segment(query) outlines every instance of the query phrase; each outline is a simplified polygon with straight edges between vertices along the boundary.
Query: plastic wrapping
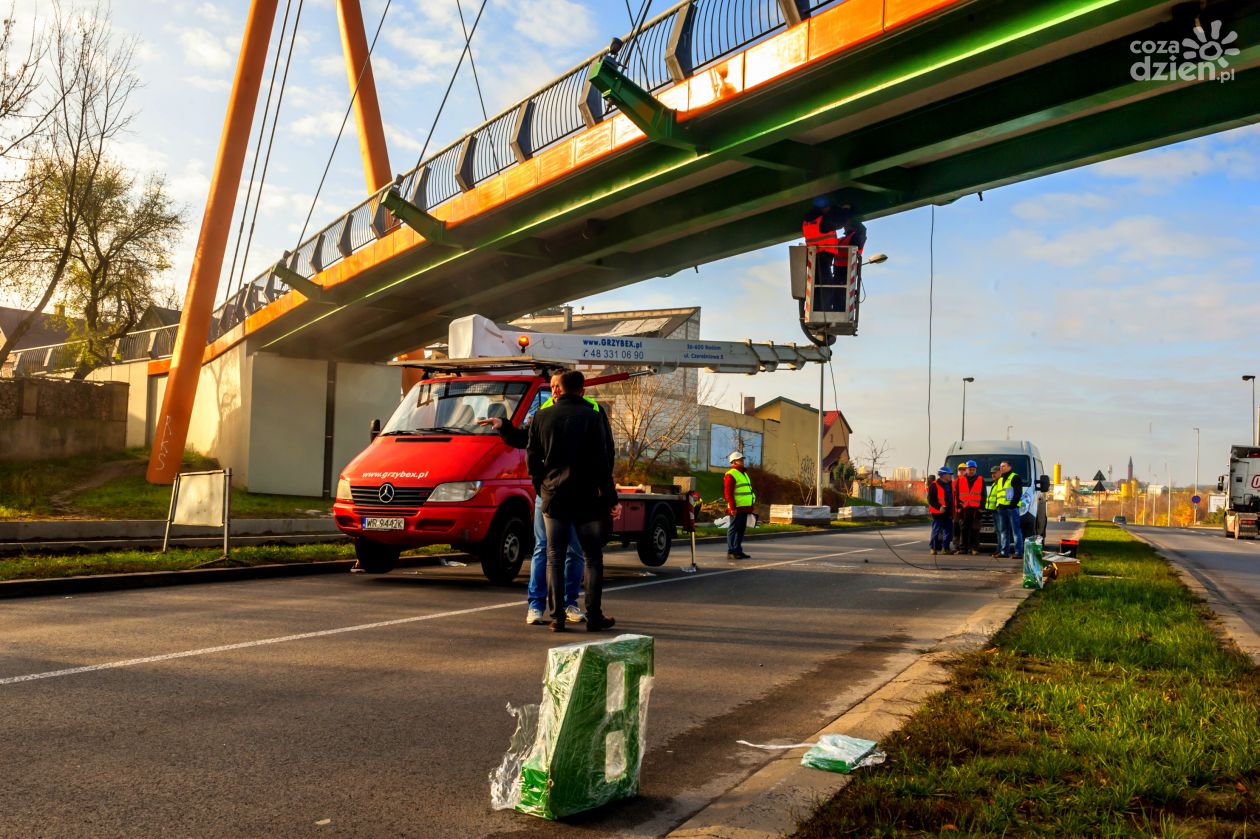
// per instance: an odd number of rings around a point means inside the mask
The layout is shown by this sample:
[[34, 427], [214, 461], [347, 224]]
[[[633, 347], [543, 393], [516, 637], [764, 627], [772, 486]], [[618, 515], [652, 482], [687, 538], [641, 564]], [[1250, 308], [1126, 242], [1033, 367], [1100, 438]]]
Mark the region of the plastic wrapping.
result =
[[876, 750], [876, 742], [837, 734], [825, 734], [802, 756], [801, 765], [833, 772], [848, 773], [857, 768], [883, 763], [886, 754]]
[[519, 721], [501, 765], [490, 774], [492, 808], [515, 810], [553, 820], [638, 794], [648, 704], [653, 676], [653, 638], [640, 635], [622, 635], [615, 638], [561, 646], [549, 650], [541, 704], [508, 709]]
[[1023, 587], [1042, 589], [1045, 584], [1045, 576], [1042, 562], [1044, 551], [1041, 537], [1035, 537], [1024, 540], [1024, 572]]

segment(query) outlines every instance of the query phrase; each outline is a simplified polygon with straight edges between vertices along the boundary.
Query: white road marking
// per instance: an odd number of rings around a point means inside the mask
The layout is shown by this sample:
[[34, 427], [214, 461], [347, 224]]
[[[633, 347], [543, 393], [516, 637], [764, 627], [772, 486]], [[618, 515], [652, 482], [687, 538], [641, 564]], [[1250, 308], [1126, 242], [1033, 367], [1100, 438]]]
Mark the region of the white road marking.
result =
[[901, 547], [919, 544], [924, 540], [915, 540], [892, 545], [892, 547]]
[[[515, 600], [509, 602], [370, 623], [177, 652], [4, 678], [0, 678], [0, 686], [180, 659], [367, 630], [491, 611], [499, 609], [522, 606], [523, 601]], [[858, 549], [708, 572], [692, 575], [666, 578], [608, 588], [605, 593], [678, 582], [705, 579], [728, 574], [759, 570], [870, 551], [871, 548]]]

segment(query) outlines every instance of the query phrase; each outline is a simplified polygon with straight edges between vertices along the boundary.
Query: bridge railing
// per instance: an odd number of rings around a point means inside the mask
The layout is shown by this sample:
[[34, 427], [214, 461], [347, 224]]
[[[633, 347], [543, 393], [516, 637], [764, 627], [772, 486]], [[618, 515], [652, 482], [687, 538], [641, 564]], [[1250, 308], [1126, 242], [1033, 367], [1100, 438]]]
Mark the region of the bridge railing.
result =
[[[576, 133], [597, 124], [617, 112], [614, 106], [604, 101], [586, 79], [591, 65], [608, 53], [603, 50], [441, 150], [435, 152], [402, 176], [401, 195], [426, 212]], [[796, 21], [837, 0], [684, 0], [645, 24], [635, 39], [618, 57], [625, 73], [642, 87], [653, 92], [680, 81], [785, 27], [790, 16]], [[289, 257], [288, 267], [307, 279], [390, 232], [398, 224], [380, 205], [383, 189], [301, 243]], [[237, 325], [247, 316], [288, 289], [267, 271], [235, 294], [216, 311], [211, 340]]]
[[[6, 364], [6, 373], [17, 376], [42, 375], [71, 371], [79, 366], [86, 341], [74, 341], [58, 344], [27, 348], [13, 352]], [[112, 363], [162, 358], [172, 355], [178, 324], [129, 333], [112, 343], [108, 354]]]

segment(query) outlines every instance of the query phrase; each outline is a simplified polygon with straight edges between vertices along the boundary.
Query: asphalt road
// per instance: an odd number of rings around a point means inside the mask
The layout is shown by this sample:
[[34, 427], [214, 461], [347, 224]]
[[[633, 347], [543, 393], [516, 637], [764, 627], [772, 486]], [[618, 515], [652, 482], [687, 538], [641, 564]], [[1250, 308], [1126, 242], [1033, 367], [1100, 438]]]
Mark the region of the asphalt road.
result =
[[924, 528], [887, 530], [886, 541], [873, 531], [748, 542], [753, 559], [729, 563], [721, 545], [701, 546], [700, 574], [681, 573], [681, 551], [665, 568], [646, 570], [629, 551], [610, 554], [605, 609], [619, 620], [617, 629], [656, 638], [656, 680], [651, 699], [641, 795], [561, 825], [489, 807], [488, 773], [502, 758], [515, 725], [505, 706], [537, 702], [547, 648], [592, 637], [582, 631], [560, 639], [545, 628], [524, 626], [523, 578], [513, 587], [489, 586], [473, 566], [408, 568], [383, 577], [345, 574], [12, 601], [0, 608], [0, 836], [306, 836], [317, 832], [357, 836], [660, 836], [763, 765], [771, 754], [737, 745], [735, 740], [799, 742], [866, 695], [1017, 579], [1017, 567], [978, 557], [930, 557]]
[[1260, 540], [1235, 540], [1224, 535], [1222, 528], [1201, 529], [1146, 527], [1129, 527], [1132, 531], [1141, 535], [1160, 549], [1165, 556], [1179, 564], [1230, 607], [1238, 617], [1255, 633], [1260, 633]]

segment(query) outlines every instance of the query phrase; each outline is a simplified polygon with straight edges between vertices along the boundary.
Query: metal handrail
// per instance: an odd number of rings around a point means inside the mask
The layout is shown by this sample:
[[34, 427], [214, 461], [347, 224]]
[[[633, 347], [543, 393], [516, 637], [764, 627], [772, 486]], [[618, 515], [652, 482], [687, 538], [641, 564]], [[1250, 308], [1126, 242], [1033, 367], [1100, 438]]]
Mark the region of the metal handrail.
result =
[[[12, 375], [29, 375], [62, 372], [78, 368], [81, 356], [81, 350], [88, 343], [82, 339], [63, 343], [24, 348], [13, 352], [10, 357]], [[165, 326], [128, 333], [112, 343], [109, 355], [113, 363], [168, 357], [172, 354], [178, 324]]]

